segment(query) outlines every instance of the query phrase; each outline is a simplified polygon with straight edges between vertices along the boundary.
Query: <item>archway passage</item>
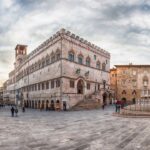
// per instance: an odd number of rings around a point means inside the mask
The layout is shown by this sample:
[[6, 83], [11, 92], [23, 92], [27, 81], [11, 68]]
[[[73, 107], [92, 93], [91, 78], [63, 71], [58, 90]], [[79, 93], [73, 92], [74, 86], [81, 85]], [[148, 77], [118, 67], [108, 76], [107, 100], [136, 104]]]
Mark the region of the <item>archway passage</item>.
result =
[[49, 108], [49, 101], [47, 99], [46, 104], [46, 110], [50, 109]]
[[107, 96], [107, 94], [105, 92], [103, 95], [103, 104], [106, 104]]
[[54, 101], [55, 100], [51, 100], [50, 108], [51, 110], [55, 110]]
[[77, 94], [83, 94], [84, 90], [84, 84], [83, 80], [80, 79], [77, 84]]

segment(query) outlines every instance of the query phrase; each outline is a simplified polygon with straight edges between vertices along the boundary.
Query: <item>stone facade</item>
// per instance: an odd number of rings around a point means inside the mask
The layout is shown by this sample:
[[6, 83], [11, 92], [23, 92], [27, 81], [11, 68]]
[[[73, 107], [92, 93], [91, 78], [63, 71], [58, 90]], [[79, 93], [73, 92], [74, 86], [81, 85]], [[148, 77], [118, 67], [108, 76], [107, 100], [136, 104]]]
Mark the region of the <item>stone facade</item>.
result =
[[0, 104], [3, 104], [3, 87], [0, 87]]
[[104, 100], [107, 103], [110, 84], [109, 78], [110, 62], [110, 54], [106, 51], [75, 35], [64, 29], [61, 30], [44, 42], [37, 48], [27, 55], [27, 45], [17, 45], [15, 49], [16, 53], [16, 59], [15, 66], [14, 70], [9, 73], [9, 78], [8, 82], [7, 91], [9, 94], [9, 98], [12, 102], [14, 99], [16, 103], [29, 107], [38, 108], [44, 108], [55, 107], [59, 103], [61, 110], [66, 103], [68, 109], [75, 105], [80, 101], [86, 98], [86, 97], [96, 95], [100, 101]]
[[120, 100], [123, 99], [127, 100], [128, 101], [133, 101], [137, 99], [146, 98], [150, 97], [150, 65], [136, 65], [130, 64], [128, 65], [115, 65], [116, 68], [111, 69], [110, 72], [110, 83], [111, 89], [115, 91], [115, 98]]

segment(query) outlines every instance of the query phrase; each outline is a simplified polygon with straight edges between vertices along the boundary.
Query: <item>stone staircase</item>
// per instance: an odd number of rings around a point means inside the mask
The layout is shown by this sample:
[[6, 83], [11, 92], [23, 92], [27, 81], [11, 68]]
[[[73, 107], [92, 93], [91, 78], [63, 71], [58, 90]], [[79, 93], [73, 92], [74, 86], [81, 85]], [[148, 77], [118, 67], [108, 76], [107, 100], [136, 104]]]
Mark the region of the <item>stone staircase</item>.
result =
[[88, 110], [101, 108], [101, 104], [97, 101], [90, 98], [86, 98], [88, 99], [85, 99], [81, 101], [71, 108], [71, 110], [75, 110], [73, 111], [77, 110], [75, 111], [80, 110]]

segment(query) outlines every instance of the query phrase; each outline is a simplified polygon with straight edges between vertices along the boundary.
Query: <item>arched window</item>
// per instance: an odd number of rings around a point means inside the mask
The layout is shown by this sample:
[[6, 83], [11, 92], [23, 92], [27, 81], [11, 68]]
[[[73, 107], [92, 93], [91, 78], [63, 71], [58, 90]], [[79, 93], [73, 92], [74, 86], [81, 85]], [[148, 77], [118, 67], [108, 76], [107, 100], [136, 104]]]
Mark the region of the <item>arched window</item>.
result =
[[79, 56], [78, 54], [78, 62], [79, 64], [83, 64], [83, 57], [81, 53]]
[[148, 85], [148, 77], [146, 76], [144, 76], [143, 80], [143, 84], [146, 88]]
[[42, 65], [41, 66], [41, 61], [39, 59], [38, 64], [38, 68], [40, 69]]
[[133, 90], [132, 93], [132, 95], [136, 95], [136, 90]]
[[47, 53], [46, 60], [46, 64], [47, 66], [50, 62], [50, 58], [48, 54]]
[[104, 62], [102, 65], [102, 70], [105, 71], [106, 71], [106, 64]]
[[45, 65], [45, 60], [46, 59], [42, 58], [42, 67], [46, 66]]
[[90, 66], [90, 57], [87, 57], [86, 60], [86, 65], [89, 66]]
[[68, 58], [70, 61], [74, 61], [75, 59], [74, 52], [72, 51], [71, 50], [68, 54]]
[[122, 94], [126, 94], [126, 91], [124, 90], [123, 89]]
[[56, 54], [56, 60], [59, 60], [61, 55], [60, 56], [60, 51], [61, 50], [57, 49]]
[[35, 66], [34, 64], [35, 67], [35, 70], [37, 70], [37, 62], [35, 62]]
[[52, 63], [55, 62], [55, 56], [53, 51], [51, 54], [51, 61]]
[[101, 69], [100, 64], [99, 60], [98, 62], [97, 60], [96, 67], [97, 69]]

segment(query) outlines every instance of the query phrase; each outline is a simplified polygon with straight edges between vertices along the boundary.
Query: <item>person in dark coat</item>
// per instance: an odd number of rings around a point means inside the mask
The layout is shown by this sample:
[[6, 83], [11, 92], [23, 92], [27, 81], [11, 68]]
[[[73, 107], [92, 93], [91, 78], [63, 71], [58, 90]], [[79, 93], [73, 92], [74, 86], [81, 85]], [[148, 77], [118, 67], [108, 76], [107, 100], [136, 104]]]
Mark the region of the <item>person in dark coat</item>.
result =
[[14, 118], [14, 112], [15, 110], [13, 106], [11, 109], [12, 118], [13, 116]]
[[63, 110], [66, 111], [67, 109], [66, 102], [63, 102]]
[[25, 112], [25, 107], [23, 105], [22, 110], [22, 112]]
[[102, 108], [104, 111], [105, 107], [105, 103], [102, 104]]

